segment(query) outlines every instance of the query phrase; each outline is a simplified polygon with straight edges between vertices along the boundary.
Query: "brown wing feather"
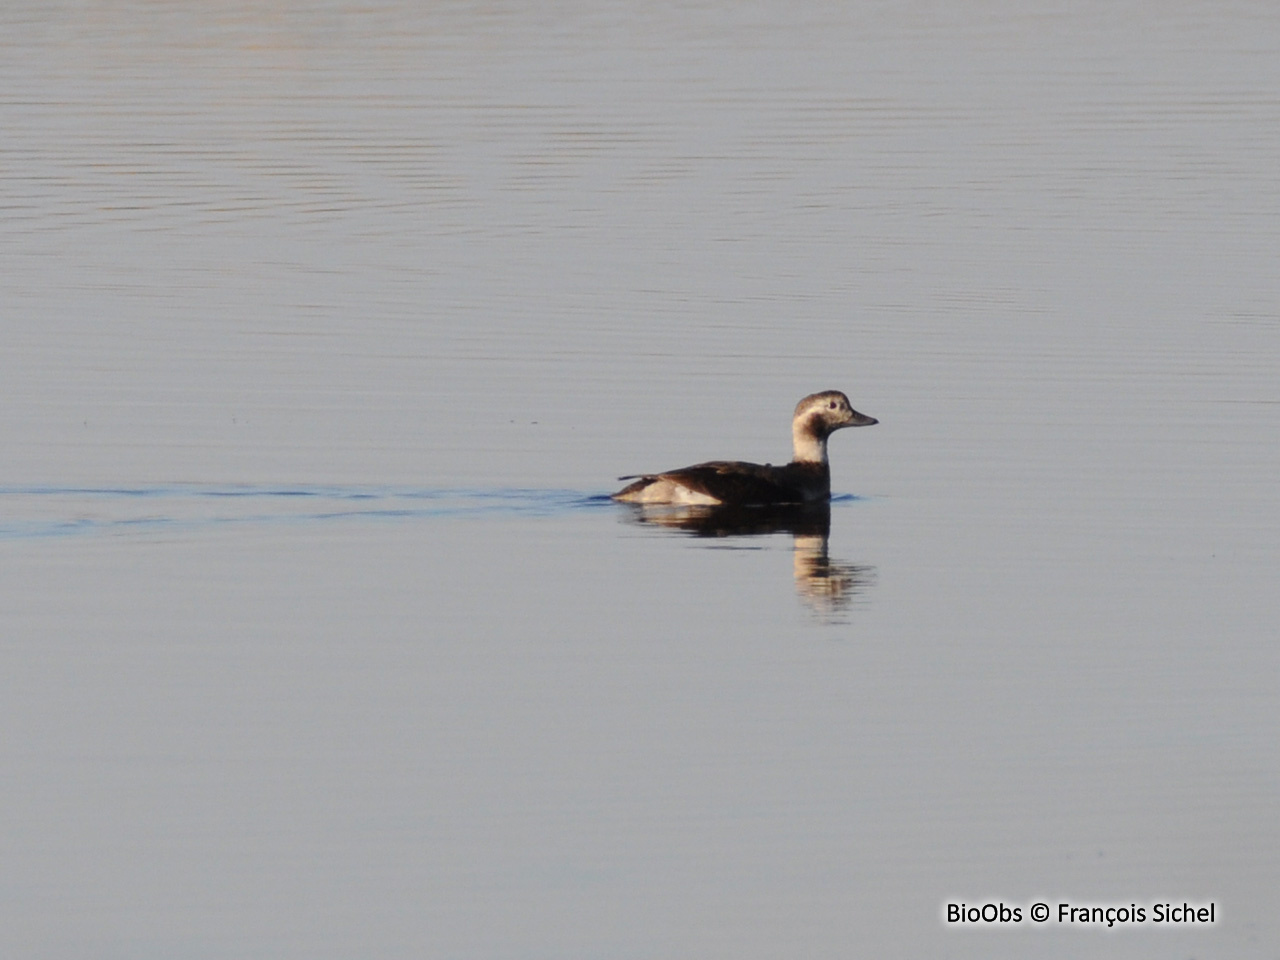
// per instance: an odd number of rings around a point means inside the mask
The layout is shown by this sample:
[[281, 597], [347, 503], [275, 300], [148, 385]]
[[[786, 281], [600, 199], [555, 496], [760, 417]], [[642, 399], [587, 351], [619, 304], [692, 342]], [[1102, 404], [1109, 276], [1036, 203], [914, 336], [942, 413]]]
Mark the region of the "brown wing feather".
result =
[[784, 492], [770, 475], [772, 468], [746, 463], [708, 462], [665, 473], [665, 477], [676, 481], [691, 490], [714, 498], [723, 503], [773, 503], [785, 498]]
[[[651, 484], [667, 481], [725, 504], [738, 504], [742, 506], [770, 506], [774, 504], [811, 502], [815, 499], [826, 499], [828, 484], [827, 465], [816, 463], [790, 463], [780, 467], [760, 463], [714, 460], [675, 470], [637, 476], [633, 483], [613, 494], [614, 499], [629, 499], [640, 493]], [[633, 476], [620, 476], [619, 480], [631, 480]]]
[[823, 468], [818, 465], [792, 463], [781, 467], [742, 462], [712, 461], [657, 474], [643, 475], [613, 496], [624, 497], [638, 493], [659, 480], [673, 481], [696, 493], [700, 493], [726, 504], [751, 505], [766, 505], [796, 503], [807, 499], [804, 492], [818, 477], [808, 475]]

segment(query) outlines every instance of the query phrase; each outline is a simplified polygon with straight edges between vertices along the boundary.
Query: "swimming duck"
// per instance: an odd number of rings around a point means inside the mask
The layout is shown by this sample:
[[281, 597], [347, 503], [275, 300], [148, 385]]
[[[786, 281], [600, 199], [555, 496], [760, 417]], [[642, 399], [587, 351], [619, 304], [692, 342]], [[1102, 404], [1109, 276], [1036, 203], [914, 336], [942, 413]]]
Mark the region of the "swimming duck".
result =
[[700, 505], [774, 505], [828, 501], [830, 496], [830, 472], [827, 455], [827, 438], [836, 430], [847, 427], [874, 425], [878, 420], [855, 411], [844, 393], [832, 390], [812, 394], [801, 400], [795, 408], [792, 427], [794, 453], [792, 462], [782, 466], [741, 462], [712, 461], [662, 473], [619, 477], [634, 482], [612, 495], [612, 499], [625, 502]]

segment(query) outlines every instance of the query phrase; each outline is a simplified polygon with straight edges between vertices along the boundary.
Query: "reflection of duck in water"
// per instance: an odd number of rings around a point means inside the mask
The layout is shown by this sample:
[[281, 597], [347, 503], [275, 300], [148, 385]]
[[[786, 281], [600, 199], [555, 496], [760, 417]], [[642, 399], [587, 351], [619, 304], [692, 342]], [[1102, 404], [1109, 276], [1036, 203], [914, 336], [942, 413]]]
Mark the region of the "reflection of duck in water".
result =
[[831, 514], [829, 502], [756, 507], [680, 505], [638, 505], [633, 515], [636, 522], [683, 530], [696, 536], [718, 538], [790, 533], [794, 536], [793, 572], [797, 594], [825, 619], [839, 613], [875, 582], [875, 567], [829, 559], [828, 551]]
[[826, 502], [830, 496], [830, 471], [827, 455], [827, 440], [831, 433], [845, 427], [872, 425], [879, 421], [853, 410], [847, 397], [839, 391], [825, 391], [805, 397], [796, 407], [792, 424], [794, 454], [792, 462], [782, 466], [738, 462], [712, 461], [662, 473], [642, 475], [612, 497], [616, 500], [637, 503], [750, 506]]

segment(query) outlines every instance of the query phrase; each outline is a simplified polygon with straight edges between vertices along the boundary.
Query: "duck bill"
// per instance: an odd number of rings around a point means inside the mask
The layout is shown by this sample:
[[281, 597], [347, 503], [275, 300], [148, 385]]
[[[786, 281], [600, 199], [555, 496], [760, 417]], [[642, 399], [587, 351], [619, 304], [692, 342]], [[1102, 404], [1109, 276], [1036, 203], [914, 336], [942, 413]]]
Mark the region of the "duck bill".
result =
[[863, 414], [856, 411], [851, 411], [850, 421], [842, 426], [855, 427], [867, 426], [877, 424], [879, 421], [875, 418]]

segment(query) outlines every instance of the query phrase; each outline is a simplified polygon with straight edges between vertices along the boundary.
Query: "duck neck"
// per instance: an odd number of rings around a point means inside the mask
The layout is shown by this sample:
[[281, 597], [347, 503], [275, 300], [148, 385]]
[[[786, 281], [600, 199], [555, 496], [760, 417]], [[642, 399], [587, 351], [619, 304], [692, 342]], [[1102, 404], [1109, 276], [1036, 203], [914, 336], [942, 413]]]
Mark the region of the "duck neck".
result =
[[806, 422], [801, 421], [793, 424], [793, 462], [821, 464], [825, 467], [828, 463], [826, 437], [817, 435]]

